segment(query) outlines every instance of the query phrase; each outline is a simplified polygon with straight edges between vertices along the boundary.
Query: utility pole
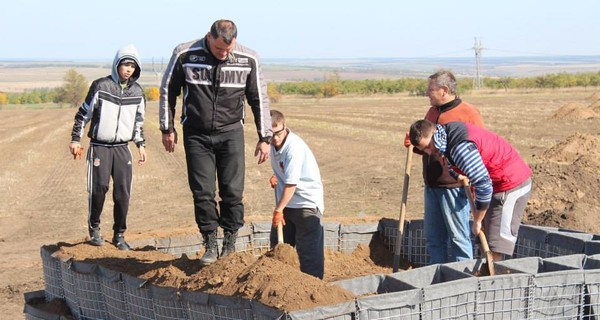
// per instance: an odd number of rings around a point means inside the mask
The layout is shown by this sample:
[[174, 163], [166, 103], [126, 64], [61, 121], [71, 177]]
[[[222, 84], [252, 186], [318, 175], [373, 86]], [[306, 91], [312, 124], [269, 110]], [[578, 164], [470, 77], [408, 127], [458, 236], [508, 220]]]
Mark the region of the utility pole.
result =
[[479, 90], [480, 89], [482, 88], [482, 80], [480, 74], [480, 66], [481, 52], [484, 48], [482, 47], [481, 40], [478, 41], [477, 37], [475, 37], [475, 42], [473, 48], [472, 48], [475, 52], [476, 68], [475, 89]]

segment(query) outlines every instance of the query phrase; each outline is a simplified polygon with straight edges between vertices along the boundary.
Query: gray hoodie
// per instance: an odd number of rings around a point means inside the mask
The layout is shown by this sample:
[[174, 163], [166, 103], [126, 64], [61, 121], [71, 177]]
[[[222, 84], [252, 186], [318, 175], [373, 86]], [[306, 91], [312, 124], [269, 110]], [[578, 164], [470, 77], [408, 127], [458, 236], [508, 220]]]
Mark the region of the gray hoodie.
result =
[[[129, 141], [134, 141], [138, 147], [144, 144], [143, 126], [145, 117], [145, 97], [143, 89], [137, 82], [141, 72], [141, 66], [138, 52], [132, 44], [117, 50], [113, 63], [111, 75], [93, 81], [86, 97], [75, 116], [71, 138], [72, 142], [79, 142], [84, 133], [84, 129], [87, 123], [91, 121], [91, 125], [88, 134], [93, 145], [114, 145], [125, 144]], [[118, 64], [124, 59], [133, 59], [137, 65], [136, 69], [125, 87], [120, 86], [118, 73]]]

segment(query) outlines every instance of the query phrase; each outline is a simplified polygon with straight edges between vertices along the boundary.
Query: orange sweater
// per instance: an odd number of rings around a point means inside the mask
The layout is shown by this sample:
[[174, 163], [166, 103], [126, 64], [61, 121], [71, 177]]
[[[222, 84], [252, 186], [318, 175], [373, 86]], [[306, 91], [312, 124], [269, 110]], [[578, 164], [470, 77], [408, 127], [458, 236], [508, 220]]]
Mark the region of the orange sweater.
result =
[[[459, 121], [473, 124], [485, 128], [484, 123], [479, 111], [476, 107], [468, 103], [461, 101], [458, 97], [456, 99], [439, 107], [431, 107], [426, 114], [424, 118], [434, 123], [445, 124], [449, 122]], [[462, 185], [448, 173], [448, 167], [447, 160], [439, 151], [431, 155], [422, 154], [423, 168], [423, 176], [425, 184], [430, 187], [451, 188], [459, 187]]]

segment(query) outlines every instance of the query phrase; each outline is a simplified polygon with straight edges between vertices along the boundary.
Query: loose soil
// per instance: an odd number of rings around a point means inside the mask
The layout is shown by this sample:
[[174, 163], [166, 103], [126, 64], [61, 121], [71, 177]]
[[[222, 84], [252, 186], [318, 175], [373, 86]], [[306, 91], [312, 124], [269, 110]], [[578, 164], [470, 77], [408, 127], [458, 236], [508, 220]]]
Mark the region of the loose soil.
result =
[[[41, 246], [61, 244], [64, 250], [87, 249], [86, 259], [95, 259], [118, 268], [123, 265], [121, 253], [108, 245], [101, 248], [93, 248], [81, 243], [86, 239], [87, 201], [84, 161], [71, 159], [67, 148], [75, 109], [49, 110], [1, 110], [0, 143], [1, 164], [0, 171], [0, 251], [0, 302], [3, 306], [3, 318], [23, 318], [24, 293], [43, 289], [44, 283], [39, 251]], [[326, 99], [286, 97], [271, 107], [287, 114], [289, 127], [304, 139], [312, 149], [319, 163], [325, 188], [325, 220], [343, 223], [375, 222], [382, 218], [397, 219], [399, 215], [406, 153], [402, 145], [404, 134], [413, 121], [422, 117], [427, 109], [425, 97], [391, 96], [361, 96]], [[599, 117], [578, 117], [554, 116], [564, 106], [573, 102], [593, 109], [598, 106], [592, 90], [554, 90], [512, 93], [496, 92], [464, 95], [463, 99], [479, 107], [487, 126], [507, 139], [518, 149], [533, 169], [534, 188], [523, 223], [579, 230], [591, 233], [600, 233], [600, 199], [595, 189], [599, 186], [598, 130], [600, 123]], [[152, 103], [148, 106], [146, 130], [149, 161], [144, 167], [134, 167], [134, 184], [128, 221], [127, 239], [133, 240], [171, 234], [188, 234], [197, 232], [193, 217], [192, 198], [188, 187], [184, 152], [180, 144], [171, 155], [162, 149], [157, 120], [157, 105]], [[197, 257], [168, 258], [158, 253], [141, 250], [129, 254], [149, 254], [124, 270], [169, 286], [195, 286], [202, 290], [228, 290], [237, 294], [260, 295], [274, 288], [234, 287], [243, 283], [234, 276], [267, 261], [276, 263], [289, 274], [297, 268], [265, 256], [256, 260], [237, 254], [218, 263], [230, 263], [219, 268], [225, 273], [203, 275], [196, 263]], [[271, 172], [269, 164], [257, 165], [253, 154], [256, 137], [255, 129], [250, 124], [246, 129], [246, 188], [244, 201], [247, 221], [268, 221], [273, 208], [273, 193], [267, 182]], [[324, 281], [319, 285], [328, 285], [335, 279], [353, 277], [364, 259], [368, 273], [389, 273], [391, 268], [379, 258], [393, 258], [389, 251], [378, 258], [369, 245], [350, 254], [328, 251]], [[423, 215], [421, 167], [420, 158], [414, 158], [408, 193], [407, 219], [420, 219]], [[108, 196], [101, 227], [106, 237], [110, 238], [112, 201]], [[273, 276], [281, 286], [309, 282], [288, 277], [277, 278]], [[292, 310], [301, 306], [281, 305]], [[247, 124], [253, 121], [250, 114]]]
[[[376, 273], [392, 273], [392, 255], [378, 237], [374, 237], [369, 244], [360, 244], [352, 254], [345, 254], [335, 251], [327, 250], [325, 264], [326, 273], [323, 280], [303, 273], [299, 270], [299, 261], [295, 249], [287, 244], [279, 244], [273, 249], [258, 257], [251, 252], [237, 252], [227, 256], [208, 266], [202, 268], [198, 263], [198, 256], [190, 257], [184, 255], [179, 258], [147, 248], [143, 248], [130, 251], [120, 251], [110, 244], [100, 247], [92, 246], [86, 243], [61, 243], [47, 247], [57, 259], [64, 261], [69, 259], [102, 265], [117, 271], [147, 280], [154, 285], [231, 296], [237, 296], [258, 301], [264, 304], [281, 310], [290, 311], [310, 309], [317, 306], [335, 304], [350, 300], [356, 296], [330, 282]], [[401, 265], [406, 269], [411, 266], [404, 260]]]

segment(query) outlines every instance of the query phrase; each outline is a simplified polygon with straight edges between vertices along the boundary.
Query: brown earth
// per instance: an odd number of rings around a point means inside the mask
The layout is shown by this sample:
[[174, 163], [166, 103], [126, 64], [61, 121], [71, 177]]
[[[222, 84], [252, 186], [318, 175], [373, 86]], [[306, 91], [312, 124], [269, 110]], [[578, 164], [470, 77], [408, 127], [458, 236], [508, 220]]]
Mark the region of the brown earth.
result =
[[[309, 309], [316, 306], [334, 304], [352, 299], [355, 295], [329, 282], [375, 273], [388, 273], [392, 271], [391, 259], [392, 255], [379, 240], [374, 239], [370, 245], [361, 245], [350, 255], [328, 250], [326, 254], [326, 273], [323, 280], [300, 272], [298, 257], [294, 248], [286, 244], [277, 245], [274, 249], [257, 258], [252, 252], [234, 253], [206, 267], [200, 267], [197, 262], [198, 256], [175, 258], [171, 255], [153, 250], [140, 249], [128, 252], [120, 251], [110, 245], [95, 247], [85, 243], [63, 243], [48, 247], [54, 251], [54, 256], [65, 261], [70, 258], [106, 266], [111, 269], [147, 280], [154, 285], [179, 288], [229, 296], [236, 296], [259, 301], [266, 305], [288, 311]], [[403, 266], [410, 267], [404, 261]]]
[[[3, 306], [3, 315], [10, 319], [22, 317], [23, 293], [43, 289], [43, 276], [39, 250], [41, 246], [63, 242], [75, 249], [86, 238], [86, 213], [85, 162], [72, 159], [67, 149], [75, 109], [19, 110], [3, 109], [0, 130], [0, 186], [0, 255], [0, 302]], [[289, 126], [309, 144], [319, 162], [325, 188], [326, 220], [344, 223], [378, 220], [382, 218], [398, 219], [406, 153], [401, 144], [404, 134], [411, 123], [425, 114], [427, 98], [397, 96], [339, 97], [328, 99], [285, 97], [271, 108], [282, 110], [289, 117]], [[524, 222], [598, 233], [600, 200], [594, 190], [598, 185], [598, 118], [553, 117], [561, 107], [571, 103], [593, 104], [591, 90], [554, 90], [511, 93], [493, 92], [465, 95], [463, 99], [478, 106], [488, 127], [502, 135], [519, 150], [534, 170], [534, 189]], [[174, 154], [166, 154], [160, 144], [156, 104], [149, 104], [146, 128], [149, 162], [144, 166], [134, 168], [134, 185], [128, 222], [127, 239], [138, 239], [176, 233], [185, 234], [195, 232], [191, 194], [187, 185], [184, 153], [180, 145]], [[269, 164], [257, 165], [253, 153], [256, 133], [250, 124], [247, 128], [247, 160], [245, 206], [248, 221], [268, 220], [273, 208], [272, 191], [268, 185]], [[127, 266], [127, 270], [166, 284], [189, 285], [199, 270], [194, 262], [198, 257], [176, 258], [147, 258], [152, 269], [135, 270], [135, 266]], [[390, 272], [389, 264], [381, 263], [381, 258], [391, 258], [391, 253], [383, 253], [378, 259], [371, 249], [359, 248], [354, 256], [328, 252], [325, 284], [338, 277], [353, 277], [352, 271], [364, 260], [370, 273]], [[414, 158], [408, 193], [407, 219], [422, 218], [422, 184], [420, 159]], [[241, 289], [226, 285], [238, 271], [232, 269], [219, 279], [212, 274], [200, 276], [196, 285], [205, 281], [210, 286], [220, 283], [231, 292]], [[110, 238], [112, 201], [108, 198], [101, 228]], [[252, 267], [257, 262], [235, 255], [229, 268]], [[105, 261], [121, 253], [106, 245]], [[279, 282], [305, 283], [288, 277]], [[130, 254], [157, 254], [153, 252], [136, 251]], [[374, 262], [378, 267], [367, 265]]]

